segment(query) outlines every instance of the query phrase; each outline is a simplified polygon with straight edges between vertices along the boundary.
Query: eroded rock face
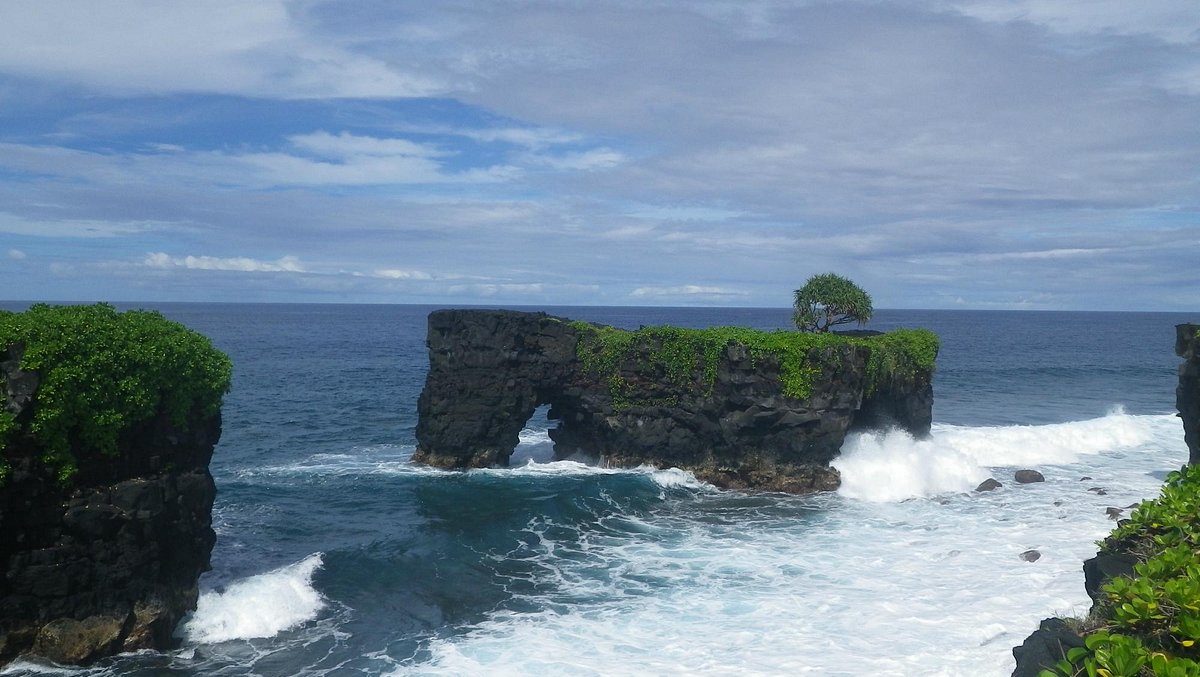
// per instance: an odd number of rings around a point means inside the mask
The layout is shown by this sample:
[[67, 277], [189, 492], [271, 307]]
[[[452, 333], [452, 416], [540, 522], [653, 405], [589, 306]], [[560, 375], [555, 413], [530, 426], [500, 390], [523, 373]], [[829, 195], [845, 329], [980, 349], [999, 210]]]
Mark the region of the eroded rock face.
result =
[[[183, 615], [196, 607], [199, 575], [208, 568], [215, 536], [210, 523], [215, 487], [207, 466], [220, 433], [220, 415], [195, 419], [182, 431], [161, 415], [125, 433], [117, 457], [94, 458], [78, 453], [79, 471], [66, 488], [57, 481], [54, 471], [37, 460], [37, 450], [30, 439], [12, 439], [5, 453], [12, 467], [0, 493], [0, 665], [23, 653], [32, 653], [61, 663], [82, 664], [117, 652], [169, 648], [174, 627]], [[0, 385], [3, 405], [20, 419], [30, 416], [38, 385], [37, 374], [19, 371], [19, 349], [0, 351]]]
[[1185, 433], [1185, 441], [1188, 446], [1190, 464], [1200, 463], [1200, 333], [1200, 325], [1192, 324], [1182, 324], [1176, 326], [1177, 332], [1175, 351], [1184, 361], [1179, 368], [1179, 382], [1176, 392], [1177, 409], [1182, 420]]
[[846, 344], [815, 350], [808, 360], [815, 370], [810, 396], [802, 400], [784, 395], [776, 358], [753, 358], [746, 346], [730, 342], [718, 357], [712, 384], [702, 383], [699, 369], [693, 383], [679, 384], [654, 357], [658, 344], [638, 345], [617, 367], [622, 384], [616, 397], [610, 383], [584, 370], [578, 357], [579, 330], [566, 320], [541, 314], [508, 311], [446, 310], [430, 314], [428, 340], [430, 368], [418, 405], [416, 461], [448, 468], [505, 466], [526, 421], [539, 405], [551, 404], [550, 417], [560, 424], [551, 432], [557, 459], [579, 457], [623, 467], [647, 464], [685, 468], [718, 486], [800, 492], [836, 489], [840, 478], [828, 464], [837, 454], [848, 431], [856, 427], [896, 425], [920, 436], [929, 432], [932, 406], [931, 374], [885, 375], [871, 397], [866, 397], [868, 347]]

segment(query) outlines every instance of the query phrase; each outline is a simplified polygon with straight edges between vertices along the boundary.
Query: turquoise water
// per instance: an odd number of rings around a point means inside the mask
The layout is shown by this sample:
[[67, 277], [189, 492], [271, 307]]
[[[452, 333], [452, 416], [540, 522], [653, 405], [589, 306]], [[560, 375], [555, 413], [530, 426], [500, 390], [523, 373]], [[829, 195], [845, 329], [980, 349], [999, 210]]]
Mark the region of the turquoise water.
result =
[[[1087, 608], [1079, 565], [1110, 525], [1103, 511], [1154, 494], [1162, 476], [1187, 458], [1174, 405], [1173, 325], [1195, 318], [1171, 314], [944, 311], [880, 311], [870, 328], [927, 327], [941, 334], [932, 439], [915, 441], [899, 433], [853, 437], [837, 463], [846, 481], [840, 493], [810, 497], [719, 491], [678, 470], [606, 470], [548, 460], [547, 420], [536, 415], [523, 432], [519, 467], [461, 473], [411, 466], [416, 400], [425, 376], [425, 306], [166, 304], [151, 307], [208, 335], [235, 360], [235, 381], [224, 407], [224, 433], [211, 467], [219, 490], [214, 518], [218, 539], [199, 610], [181, 627], [178, 651], [118, 657], [77, 673], [90, 675], [623, 674], [1003, 675], [1011, 671], [1011, 650], [1045, 615]], [[787, 327], [787, 309], [546, 308], [554, 314], [630, 327], [658, 324]], [[1038, 467], [1048, 482], [1020, 487], [1008, 480], [1018, 467]], [[968, 490], [990, 475], [1006, 483], [1001, 491], [972, 496]], [[22, 663], [7, 673], [44, 672], [48, 667]], [[1032, 547], [1044, 555], [1032, 564], [1017, 556]]]

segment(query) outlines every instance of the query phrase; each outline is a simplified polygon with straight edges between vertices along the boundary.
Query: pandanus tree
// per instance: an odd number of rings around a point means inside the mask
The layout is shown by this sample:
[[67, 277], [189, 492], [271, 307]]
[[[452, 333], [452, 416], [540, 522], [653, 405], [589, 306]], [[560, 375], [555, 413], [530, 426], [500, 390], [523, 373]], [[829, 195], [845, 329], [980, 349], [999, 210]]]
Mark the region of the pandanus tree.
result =
[[802, 288], [795, 290], [794, 309], [794, 320], [799, 331], [828, 332], [831, 326], [853, 322], [864, 324], [870, 319], [873, 311], [870, 295], [848, 279], [832, 273], [811, 276]]

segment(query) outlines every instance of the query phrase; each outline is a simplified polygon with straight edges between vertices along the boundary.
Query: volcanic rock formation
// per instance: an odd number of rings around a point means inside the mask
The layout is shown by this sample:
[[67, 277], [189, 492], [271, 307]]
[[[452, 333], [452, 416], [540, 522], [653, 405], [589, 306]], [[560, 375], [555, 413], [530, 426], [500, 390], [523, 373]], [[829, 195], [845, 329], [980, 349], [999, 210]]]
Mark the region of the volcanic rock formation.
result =
[[[429, 373], [418, 406], [416, 461], [448, 468], [504, 466], [518, 442], [518, 434], [537, 406], [549, 403], [556, 458], [581, 458], [616, 466], [681, 467], [718, 486], [800, 492], [836, 489], [840, 477], [828, 464], [838, 453], [848, 430], [895, 425], [921, 437], [930, 431], [932, 403], [932, 362], [937, 338], [920, 331], [928, 362], [918, 366], [901, 350], [892, 350], [893, 360], [870, 361], [874, 350], [884, 351], [888, 335], [862, 338], [812, 337], [812, 346], [789, 364], [785, 355], [732, 338], [726, 341], [695, 331], [659, 327], [632, 333], [535, 313], [475, 310], [444, 310], [431, 313], [428, 322]], [[604, 346], [603, 336], [618, 347]]]
[[[78, 470], [65, 481], [31, 437], [17, 434], [3, 450], [7, 473], [0, 488], [0, 665], [25, 652], [61, 663], [78, 664], [123, 651], [169, 648], [174, 627], [183, 615], [196, 607], [199, 575], [208, 568], [215, 535], [210, 522], [216, 488], [207, 466], [221, 432], [219, 413], [192, 416], [185, 427], [176, 425], [162, 411], [123, 432], [116, 456], [100, 456], [77, 450]], [[20, 370], [21, 345], [0, 350], [0, 405], [20, 423], [27, 422], [42, 384], [37, 372]]]

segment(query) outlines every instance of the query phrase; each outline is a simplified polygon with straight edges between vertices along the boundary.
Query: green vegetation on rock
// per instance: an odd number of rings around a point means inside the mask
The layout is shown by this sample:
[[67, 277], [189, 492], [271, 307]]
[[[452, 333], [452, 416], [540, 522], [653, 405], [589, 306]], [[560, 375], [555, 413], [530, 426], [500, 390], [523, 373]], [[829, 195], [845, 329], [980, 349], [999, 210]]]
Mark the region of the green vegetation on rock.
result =
[[1187, 466], [1170, 474], [1158, 499], [1143, 502], [1099, 545], [1102, 552], [1130, 552], [1138, 558], [1133, 577], [1118, 577], [1101, 586], [1104, 596], [1089, 618], [1080, 623], [1088, 629], [1084, 634], [1085, 647], [1072, 649], [1054, 670], [1043, 670], [1042, 677], [1089, 675], [1177, 677], [1200, 677], [1200, 542], [1200, 466]]
[[[60, 481], [67, 483], [78, 470], [76, 451], [115, 457], [121, 432], [162, 412], [177, 426], [186, 430], [190, 415], [209, 417], [218, 414], [223, 394], [229, 390], [232, 368], [229, 358], [213, 347], [207, 338], [150, 310], [118, 313], [112, 305], [58, 306], [39, 304], [22, 313], [0, 312], [0, 348], [23, 347], [20, 369], [39, 373], [40, 381], [30, 421], [21, 429], [11, 411], [0, 411], [0, 449], [6, 450], [18, 434], [32, 436], [44, 463], [56, 469]], [[0, 459], [0, 478], [8, 473], [8, 459]]]
[[628, 405], [626, 396], [630, 389], [621, 372], [621, 366], [630, 360], [640, 360], [646, 366], [659, 364], [669, 379], [677, 385], [695, 387], [706, 393], [711, 392], [716, 380], [718, 364], [726, 348], [732, 343], [744, 346], [756, 362], [770, 356], [778, 361], [783, 392], [792, 398], [805, 399], [811, 394], [814, 378], [819, 374], [822, 361], [837, 360], [836, 349], [851, 346], [862, 346], [871, 350], [867, 365], [868, 393], [872, 393], [887, 378], [910, 378], [920, 373], [932, 373], [938, 348], [937, 336], [926, 330], [899, 330], [876, 336], [852, 337], [831, 333], [803, 333], [785, 330], [763, 331], [740, 327], [721, 327], [694, 329], [667, 326], [649, 327], [631, 331], [577, 321], [570, 324], [580, 333], [577, 354], [585, 371], [607, 381], [615, 402]]

